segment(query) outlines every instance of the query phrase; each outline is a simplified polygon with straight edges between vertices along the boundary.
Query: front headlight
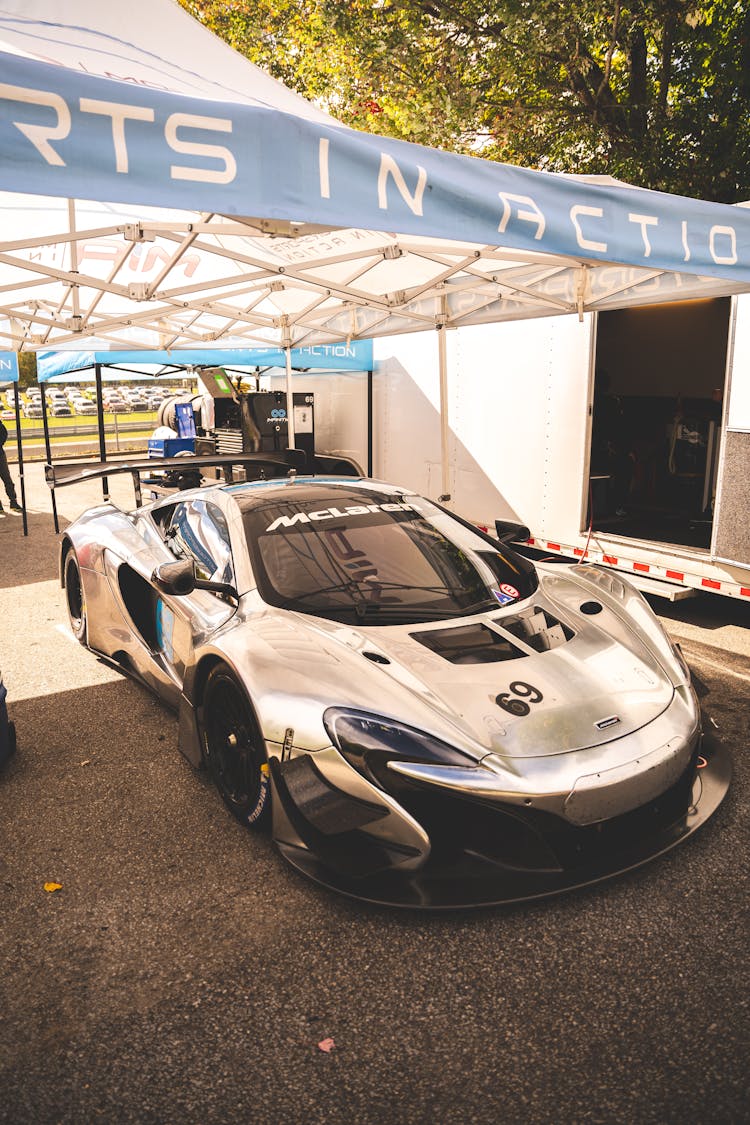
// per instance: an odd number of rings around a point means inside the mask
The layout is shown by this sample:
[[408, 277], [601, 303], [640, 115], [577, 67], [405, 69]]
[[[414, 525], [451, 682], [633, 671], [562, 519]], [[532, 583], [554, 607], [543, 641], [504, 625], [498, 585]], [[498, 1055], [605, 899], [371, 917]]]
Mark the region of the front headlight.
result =
[[387, 767], [390, 760], [423, 762], [467, 768], [476, 765], [476, 759], [432, 736], [418, 730], [376, 715], [330, 707], [324, 714], [323, 721], [332, 742], [351, 765], [360, 773], [379, 787], [387, 790], [394, 784], [394, 778]]

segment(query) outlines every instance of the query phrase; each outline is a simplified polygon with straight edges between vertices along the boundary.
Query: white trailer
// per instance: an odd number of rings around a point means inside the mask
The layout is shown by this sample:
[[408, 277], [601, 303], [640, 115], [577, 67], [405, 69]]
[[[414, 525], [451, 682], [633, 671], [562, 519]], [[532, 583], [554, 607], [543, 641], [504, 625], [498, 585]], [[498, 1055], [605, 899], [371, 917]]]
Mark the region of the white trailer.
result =
[[[530, 545], [547, 554], [594, 561], [624, 571], [635, 584], [674, 599], [702, 589], [750, 601], [750, 296], [655, 304], [644, 307], [463, 328], [447, 332], [447, 437], [441, 440], [439, 334], [426, 332], [377, 340], [373, 408], [373, 470], [376, 477], [401, 483], [434, 498], [447, 491], [450, 506], [466, 518], [492, 529], [496, 518], [516, 520], [530, 528]], [[605, 366], [629, 432], [627, 495], [612, 506], [610, 475], [592, 462], [592, 433], [602, 408], [595, 390], [595, 372]]]

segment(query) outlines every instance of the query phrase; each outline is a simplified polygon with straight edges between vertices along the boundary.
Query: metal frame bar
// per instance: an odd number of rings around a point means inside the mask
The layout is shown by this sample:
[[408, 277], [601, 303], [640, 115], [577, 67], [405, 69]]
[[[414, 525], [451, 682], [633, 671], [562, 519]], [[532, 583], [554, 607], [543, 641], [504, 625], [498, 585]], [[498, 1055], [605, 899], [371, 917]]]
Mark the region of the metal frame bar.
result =
[[16, 427], [16, 439], [19, 481], [24, 536], [28, 536], [28, 524], [26, 502], [24, 467], [21, 427], [20, 396], [18, 381], [14, 385], [15, 390], [14, 403]]

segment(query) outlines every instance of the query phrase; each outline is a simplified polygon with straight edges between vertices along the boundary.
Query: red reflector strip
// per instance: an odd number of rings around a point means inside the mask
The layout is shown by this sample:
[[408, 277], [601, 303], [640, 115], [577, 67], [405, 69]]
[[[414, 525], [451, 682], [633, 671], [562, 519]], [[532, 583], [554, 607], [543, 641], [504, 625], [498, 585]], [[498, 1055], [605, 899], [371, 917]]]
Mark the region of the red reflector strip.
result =
[[621, 568], [632, 567], [632, 571], [648, 574], [652, 574], [690, 586], [718, 591], [725, 595], [750, 599], [750, 587], [741, 587], [731, 582], [725, 582], [692, 574], [655, 565], [607, 554], [598, 555], [597, 551], [592, 552], [582, 547], [541, 540], [530, 537], [526, 542], [531, 546], [582, 559], [600, 557], [603, 564]]

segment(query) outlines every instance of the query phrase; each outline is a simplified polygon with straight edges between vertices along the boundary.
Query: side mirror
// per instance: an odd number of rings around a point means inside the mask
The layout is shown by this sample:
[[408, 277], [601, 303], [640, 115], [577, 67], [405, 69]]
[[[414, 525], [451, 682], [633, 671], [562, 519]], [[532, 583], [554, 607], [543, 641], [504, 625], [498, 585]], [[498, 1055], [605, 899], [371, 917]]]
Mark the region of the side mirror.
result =
[[192, 593], [196, 587], [196, 580], [194, 564], [192, 559], [183, 559], [173, 562], [161, 564], [152, 572], [152, 582], [161, 592], [171, 595], [182, 596]]
[[495, 527], [498, 538], [501, 543], [510, 544], [516, 541], [523, 541], [528, 540], [530, 536], [530, 532], [529, 528], [515, 521], [499, 520], [495, 520]]
[[153, 571], [151, 579], [155, 586], [163, 593], [175, 596], [185, 596], [197, 589], [205, 590], [222, 595], [238, 605], [239, 597], [235, 588], [229, 583], [208, 581], [196, 578], [194, 561], [190, 558], [186, 558], [162, 564]]

